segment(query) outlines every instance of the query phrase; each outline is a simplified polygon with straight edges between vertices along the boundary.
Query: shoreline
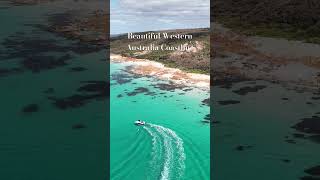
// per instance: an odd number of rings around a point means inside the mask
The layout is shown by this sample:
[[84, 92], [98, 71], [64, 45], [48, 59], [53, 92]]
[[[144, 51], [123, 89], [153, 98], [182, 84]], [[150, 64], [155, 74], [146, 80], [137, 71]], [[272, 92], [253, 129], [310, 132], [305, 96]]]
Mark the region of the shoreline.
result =
[[191, 87], [195, 87], [200, 89], [210, 91], [210, 76], [203, 74], [189, 73], [179, 69], [167, 67], [162, 63], [146, 59], [141, 59], [130, 57], [123, 56], [118, 54], [111, 53], [110, 58], [111, 62], [116, 63], [132, 63], [133, 66], [129, 69], [130, 72], [139, 75], [148, 76], [152, 76], [162, 80], [167, 80], [176, 84]]
[[237, 33], [221, 24], [213, 23], [215, 31], [212, 36], [213, 46], [216, 52], [213, 60], [214, 68], [210, 70], [215, 73], [213, 86], [217, 82], [223, 85], [223, 82], [253, 80], [262, 80], [283, 85], [284, 86], [289, 89], [315, 91], [319, 90], [320, 76], [320, 45], [278, 38], [272, 38], [257, 36], [249, 36]]

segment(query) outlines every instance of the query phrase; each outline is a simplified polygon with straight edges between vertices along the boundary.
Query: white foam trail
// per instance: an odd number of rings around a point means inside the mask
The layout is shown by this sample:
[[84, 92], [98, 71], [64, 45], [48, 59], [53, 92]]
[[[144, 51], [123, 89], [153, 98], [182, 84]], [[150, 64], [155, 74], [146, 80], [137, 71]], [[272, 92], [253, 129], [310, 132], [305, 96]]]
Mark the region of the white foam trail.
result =
[[[152, 138], [153, 146], [153, 163], [157, 161], [154, 158], [156, 158], [157, 154], [154, 154], [157, 150], [157, 146], [158, 140], [161, 140], [160, 137], [163, 138], [164, 150], [164, 161], [161, 173], [161, 180], [169, 180], [170, 178], [171, 168], [174, 167], [175, 159], [177, 159], [178, 164], [176, 168], [178, 169], [178, 177], [175, 177], [175, 179], [180, 179], [183, 175], [185, 169], [185, 165], [184, 162], [186, 157], [185, 156], [184, 148], [182, 139], [172, 130], [168, 128], [166, 128], [162, 126], [151, 124], [147, 124], [152, 128], [148, 129], [150, 128], [143, 126]], [[176, 147], [177, 151], [172, 150]], [[153, 132], [152, 129], [155, 129], [156, 132]], [[155, 133], [158, 132], [159, 136]], [[174, 143], [175, 147], [173, 145]]]
[[152, 160], [150, 162], [150, 166], [152, 169], [153, 173], [155, 173], [157, 166], [157, 156], [158, 158], [157, 153], [158, 152], [157, 149], [159, 145], [159, 151], [161, 151], [161, 147], [159, 143], [162, 143], [158, 141], [161, 141], [160, 137], [148, 127], [144, 126], [143, 127], [152, 138], [152, 154], [151, 152]]
[[160, 126], [154, 126], [158, 132], [162, 135], [164, 139], [165, 152], [165, 156], [164, 165], [161, 174], [161, 180], [168, 180], [169, 178], [170, 169], [172, 157], [172, 148], [171, 139], [164, 131]]
[[179, 167], [178, 165], [179, 171], [179, 176], [178, 178], [182, 177], [185, 169], [185, 165], [184, 162], [186, 158], [184, 150], [183, 143], [182, 139], [172, 130], [167, 128], [164, 128], [167, 133], [171, 135], [171, 136], [175, 141], [173, 142], [175, 142], [178, 154], [178, 159]]

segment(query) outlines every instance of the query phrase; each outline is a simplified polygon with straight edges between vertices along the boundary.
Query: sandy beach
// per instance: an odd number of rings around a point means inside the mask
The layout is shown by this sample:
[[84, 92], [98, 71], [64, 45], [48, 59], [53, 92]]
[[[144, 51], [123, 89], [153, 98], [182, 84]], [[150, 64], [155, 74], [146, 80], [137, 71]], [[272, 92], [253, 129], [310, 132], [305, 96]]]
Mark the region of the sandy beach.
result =
[[316, 90], [319, 88], [319, 82], [320, 74], [319, 67], [320, 47], [318, 44], [314, 44], [297, 41], [282, 39], [251, 36], [247, 36], [233, 32], [233, 31], [219, 24], [213, 23], [212, 26], [215, 27], [215, 32], [212, 36], [213, 46], [215, 56], [213, 62], [215, 77], [216, 81], [223, 80], [230, 75], [233, 77], [240, 77], [244, 79], [257, 80], [266, 80], [266, 81], [279, 83], [294, 89], [298, 88]]
[[115, 54], [111, 54], [110, 56], [111, 58], [111, 62], [118, 63], [126, 62], [127, 63], [131, 63], [132, 65], [128, 70], [133, 73], [135, 74], [147, 76], [152, 76], [158, 78], [162, 80], [168, 80], [176, 84], [180, 85], [196, 87], [201, 89], [208, 90], [209, 90], [210, 86], [210, 76], [208, 75], [202, 74], [190, 73], [183, 71], [179, 69], [166, 67], [164, 64], [146, 59], [139, 59], [130, 57], [126, 57], [119, 55]]

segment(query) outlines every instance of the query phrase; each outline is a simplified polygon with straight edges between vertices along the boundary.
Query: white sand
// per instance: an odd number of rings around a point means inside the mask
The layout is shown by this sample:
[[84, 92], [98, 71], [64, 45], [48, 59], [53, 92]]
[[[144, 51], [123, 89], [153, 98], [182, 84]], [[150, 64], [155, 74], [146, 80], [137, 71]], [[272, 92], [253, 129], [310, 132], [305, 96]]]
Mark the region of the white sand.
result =
[[162, 64], [161, 63], [145, 59], [139, 59], [127, 57], [124, 57], [120, 55], [115, 54], [111, 54], [110, 57], [111, 58], [111, 62], [119, 63], [124, 62], [129, 62], [133, 65], [132, 72], [136, 74], [144, 75], [149, 76], [153, 76], [163, 80], [169, 80], [176, 84], [195, 87], [206, 90], [209, 90], [210, 86], [210, 77], [211, 76], [202, 74], [188, 73], [184, 71], [178, 69], [166, 67]]

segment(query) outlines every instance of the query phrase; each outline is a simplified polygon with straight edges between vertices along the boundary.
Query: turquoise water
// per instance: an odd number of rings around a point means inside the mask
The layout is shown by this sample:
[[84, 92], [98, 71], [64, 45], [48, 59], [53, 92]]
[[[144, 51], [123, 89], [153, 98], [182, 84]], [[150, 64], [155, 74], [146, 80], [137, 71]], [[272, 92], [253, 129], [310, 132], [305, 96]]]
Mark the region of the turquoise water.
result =
[[[106, 81], [107, 66], [105, 60], [105, 50], [100, 50], [88, 53], [79, 53], [80, 45], [75, 41], [68, 40], [32, 25], [46, 25], [48, 17], [57, 13], [63, 13], [69, 9], [81, 8], [76, 3], [71, 6], [62, 2], [51, 3], [33, 6], [13, 6], [1, 0], [0, 7], [1, 26], [0, 39], [0, 109], [0, 179], [15, 180], [53, 180], [70, 179], [85, 180], [92, 179], [99, 180], [106, 179], [107, 173], [106, 167], [107, 161], [107, 116], [106, 112], [107, 102], [105, 97], [101, 95], [101, 99], [88, 98], [84, 102], [76, 98], [72, 100], [67, 97], [86, 97], [91, 94], [86, 88], [95, 86]], [[64, 108], [56, 104], [57, 101], [68, 106]], [[74, 71], [75, 67], [84, 71]], [[56, 99], [67, 101], [62, 103]], [[86, 5], [92, 8], [90, 2]]]
[[[213, 139], [214, 143], [213, 150], [214, 177], [217, 179], [232, 180], [236, 179], [283, 180], [297, 180], [309, 175], [304, 172], [304, 170], [320, 164], [320, 143], [307, 138], [308, 134], [302, 133], [292, 128], [296, 124], [300, 122], [302, 118], [308, 118], [315, 116], [319, 113], [319, 100], [313, 100], [312, 97], [317, 97], [318, 95], [305, 91], [299, 92], [285, 88], [278, 84], [274, 84], [262, 81], [249, 81], [234, 84], [230, 89], [218, 87], [213, 88], [213, 92], [215, 96], [214, 112], [216, 120], [220, 122], [213, 125]], [[233, 91], [243, 87], [253, 87], [257, 85], [263, 85], [265, 88], [256, 92], [251, 92], [245, 95], [240, 95], [233, 92]], [[238, 100], [238, 104], [223, 105], [217, 102], [227, 100]], [[295, 134], [303, 135], [306, 137], [296, 137]]]
[[[156, 86], [160, 84], [168, 84], [168, 82], [159, 80], [151, 77], [138, 77], [126, 72], [125, 69], [130, 64], [122, 63], [111, 63], [111, 105], [110, 109], [111, 113], [110, 125], [111, 131], [111, 179], [127, 180], [158, 179], [170, 179], [174, 180], [183, 179], [191, 179], [196, 180], [209, 179], [210, 173], [210, 132], [209, 125], [201, 122], [209, 112], [209, 106], [203, 105], [201, 101], [209, 97], [208, 92], [193, 88], [171, 89], [172, 85], [164, 89]], [[147, 126], [136, 126], [132, 123], [139, 119], [143, 120], [147, 122]]]

